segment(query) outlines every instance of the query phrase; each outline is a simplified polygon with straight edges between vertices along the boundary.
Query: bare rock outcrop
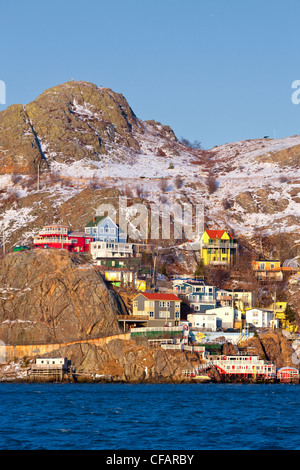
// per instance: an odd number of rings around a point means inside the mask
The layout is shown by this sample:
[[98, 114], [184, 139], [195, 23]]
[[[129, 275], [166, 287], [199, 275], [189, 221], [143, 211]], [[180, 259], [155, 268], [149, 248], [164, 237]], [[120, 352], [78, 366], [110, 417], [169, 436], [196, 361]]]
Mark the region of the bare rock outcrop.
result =
[[107, 284], [96, 268], [80, 258], [77, 254], [73, 255], [63, 250], [32, 250], [27, 252], [12, 253], [0, 259], [0, 339], [7, 344], [29, 344], [72, 341], [76, 340], [107, 336], [120, 333], [116, 315], [127, 312], [120, 298]]
[[[132, 340], [127, 340], [113, 339], [109, 343], [98, 346], [91, 344], [76, 344], [59, 349], [55, 353], [55, 357], [60, 356], [67, 357], [77, 372], [86, 373], [85, 380], [90, 374], [107, 377], [110, 376], [113, 381], [137, 382], [180, 382], [185, 381], [181, 371], [186, 369], [191, 370], [195, 365], [200, 363], [200, 359], [195, 357], [192, 353], [185, 353], [181, 351], [167, 351], [160, 348], [151, 348], [147, 346], [138, 344]], [[53, 356], [53, 353], [47, 356]]]
[[283, 334], [280, 330], [275, 330], [270, 332], [265, 333], [261, 333], [259, 336], [255, 336], [249, 339], [241, 345], [250, 348], [252, 354], [257, 354], [262, 358], [275, 364], [278, 369], [286, 365], [293, 366], [292, 357], [294, 351], [290, 342]]

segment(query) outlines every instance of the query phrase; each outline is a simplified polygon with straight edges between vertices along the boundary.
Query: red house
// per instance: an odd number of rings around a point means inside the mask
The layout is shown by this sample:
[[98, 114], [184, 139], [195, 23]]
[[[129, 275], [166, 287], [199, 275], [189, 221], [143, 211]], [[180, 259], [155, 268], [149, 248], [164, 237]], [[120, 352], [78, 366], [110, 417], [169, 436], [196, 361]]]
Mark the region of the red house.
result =
[[55, 224], [46, 226], [39, 232], [39, 236], [34, 238], [34, 248], [41, 248], [64, 249], [73, 252], [89, 252], [90, 243], [94, 240], [92, 236], [88, 235], [83, 232], [77, 232], [73, 231], [69, 232], [68, 227], [62, 225]]
[[279, 381], [282, 382], [288, 382], [299, 381], [299, 370], [295, 368], [286, 366], [281, 368], [277, 371], [277, 379], [281, 380]]

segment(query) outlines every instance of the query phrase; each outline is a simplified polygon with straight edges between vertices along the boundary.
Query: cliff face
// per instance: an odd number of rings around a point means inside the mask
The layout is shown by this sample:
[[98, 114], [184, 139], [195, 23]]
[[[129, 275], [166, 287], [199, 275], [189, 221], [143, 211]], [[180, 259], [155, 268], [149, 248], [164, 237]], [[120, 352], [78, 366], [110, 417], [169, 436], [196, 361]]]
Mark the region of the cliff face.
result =
[[87, 373], [86, 380], [90, 373], [107, 376], [112, 376], [113, 381], [139, 382], [143, 381], [156, 382], [180, 382], [184, 380], [182, 370], [186, 369], [191, 370], [195, 365], [200, 363], [199, 358], [195, 355], [191, 353], [186, 354], [179, 351], [166, 351], [160, 348], [150, 348], [146, 346], [140, 345], [131, 340], [126, 341], [118, 339], [114, 339], [107, 344], [100, 347], [89, 344], [80, 345], [76, 344], [55, 351], [55, 357], [63, 356], [68, 358], [76, 369], [76, 372], [83, 372]]
[[260, 334], [259, 337], [254, 337], [248, 340], [240, 346], [245, 346], [251, 348], [251, 353], [255, 355], [256, 354], [262, 358], [275, 364], [278, 369], [285, 366], [297, 367], [293, 363], [292, 357], [294, 353], [294, 350], [290, 341], [284, 336], [280, 330], [276, 330], [266, 333]]
[[107, 285], [96, 269], [85, 262], [81, 263], [79, 258], [63, 250], [33, 250], [28, 252], [10, 254], [0, 260], [0, 338], [7, 344], [31, 344], [49, 342], [61, 342], [107, 336], [120, 333], [116, 315], [125, 312], [123, 302]]

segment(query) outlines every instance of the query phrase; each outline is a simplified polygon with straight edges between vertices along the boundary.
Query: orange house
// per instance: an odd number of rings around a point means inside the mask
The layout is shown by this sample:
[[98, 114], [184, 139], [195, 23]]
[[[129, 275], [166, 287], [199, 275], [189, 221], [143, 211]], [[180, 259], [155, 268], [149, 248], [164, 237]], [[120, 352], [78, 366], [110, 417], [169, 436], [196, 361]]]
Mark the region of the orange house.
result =
[[258, 280], [264, 281], [265, 280], [271, 279], [275, 280], [280, 281], [283, 279], [283, 275], [281, 267], [280, 261], [276, 260], [255, 260], [257, 261], [253, 261], [252, 266], [254, 272]]

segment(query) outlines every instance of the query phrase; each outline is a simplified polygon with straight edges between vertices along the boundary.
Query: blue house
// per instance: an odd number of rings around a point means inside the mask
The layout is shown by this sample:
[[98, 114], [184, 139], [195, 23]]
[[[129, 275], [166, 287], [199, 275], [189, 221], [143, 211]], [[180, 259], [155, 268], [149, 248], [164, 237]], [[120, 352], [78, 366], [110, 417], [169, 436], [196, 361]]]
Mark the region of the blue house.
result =
[[111, 242], [120, 243], [127, 243], [127, 238], [126, 234], [122, 232], [117, 224], [115, 224], [113, 220], [108, 216], [98, 216], [100, 217], [95, 216], [85, 227], [85, 233], [89, 235], [93, 236], [94, 240], [97, 241]]
[[204, 312], [209, 309], [216, 308], [217, 304], [217, 290], [215, 286], [205, 285], [204, 281], [188, 281], [178, 282], [174, 281], [173, 286], [173, 291], [176, 295], [180, 296], [181, 295], [185, 296], [188, 300], [192, 309], [197, 312]]

